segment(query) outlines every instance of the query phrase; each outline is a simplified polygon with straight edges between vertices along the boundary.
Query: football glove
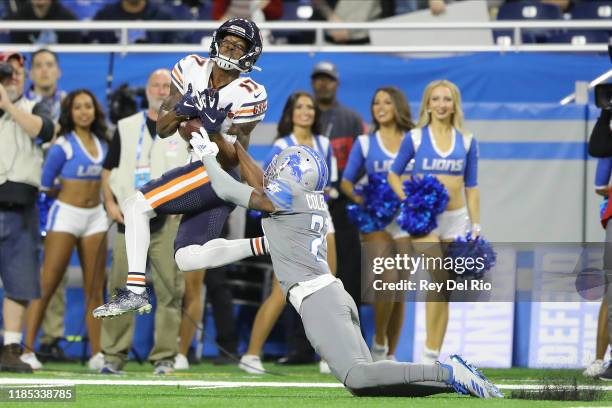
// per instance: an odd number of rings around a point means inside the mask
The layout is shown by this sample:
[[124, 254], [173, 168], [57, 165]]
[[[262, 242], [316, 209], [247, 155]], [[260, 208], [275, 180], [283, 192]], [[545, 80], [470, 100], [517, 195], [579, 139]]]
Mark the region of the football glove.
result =
[[198, 95], [196, 99], [196, 106], [199, 111], [199, 116], [206, 131], [210, 134], [219, 134], [223, 122], [232, 108], [232, 103], [228, 104], [225, 108], [220, 109], [218, 108], [219, 98], [219, 93], [212, 88], [208, 88]]
[[192, 85], [189, 83], [187, 92], [183, 95], [180, 101], [175, 105], [174, 110], [177, 116], [186, 116], [191, 118], [199, 116], [199, 111], [196, 105], [196, 100], [192, 94]]
[[205, 157], [216, 157], [219, 151], [217, 144], [209, 140], [208, 134], [205, 128], [201, 127], [199, 132], [192, 132], [192, 137], [189, 142], [193, 148], [193, 150], [202, 161]]

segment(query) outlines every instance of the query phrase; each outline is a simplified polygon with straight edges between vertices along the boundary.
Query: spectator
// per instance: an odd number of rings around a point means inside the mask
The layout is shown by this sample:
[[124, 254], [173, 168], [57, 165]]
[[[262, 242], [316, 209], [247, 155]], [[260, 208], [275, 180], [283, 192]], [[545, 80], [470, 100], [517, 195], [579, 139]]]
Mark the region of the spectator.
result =
[[[69, 20], [77, 20], [77, 18], [70, 10], [63, 6], [59, 0], [30, 0], [21, 6], [15, 14], [9, 14], [7, 20], [23, 20], [38, 21]], [[28, 31], [12, 30], [10, 33], [11, 42], [18, 43], [52, 44], [61, 43], [80, 43], [82, 40], [82, 34], [77, 31], [65, 31], [43, 30]]]
[[[362, 196], [355, 194], [354, 187], [364, 172], [370, 177], [377, 175], [387, 176], [388, 171], [399, 150], [400, 145], [405, 136], [414, 126], [408, 102], [403, 92], [396, 87], [383, 87], [376, 91], [371, 103], [371, 112], [373, 125], [370, 134], [360, 136], [353, 145], [340, 187], [345, 195], [360, 205], [365, 200]], [[382, 293], [380, 297], [371, 297], [374, 304], [375, 334], [371, 349], [372, 361], [394, 359], [404, 317], [404, 296], [392, 297], [387, 293]], [[409, 252], [411, 245], [409, 234], [402, 230], [396, 222], [392, 222], [382, 230], [361, 234], [362, 250], [369, 266], [374, 258], [392, 258]], [[380, 277], [388, 282], [399, 282], [399, 270], [389, 269]], [[366, 287], [371, 287], [369, 283]]]
[[[411, 160], [414, 159], [413, 175], [434, 175], [445, 187], [450, 198], [444, 212], [437, 217], [437, 228], [424, 236], [412, 237], [413, 245], [417, 247], [417, 255], [424, 253], [430, 257], [443, 259], [442, 243], [449, 243], [471, 231], [473, 237], [480, 234], [480, 192], [477, 179], [478, 165], [478, 144], [473, 135], [463, 129], [463, 115], [460, 93], [456, 85], [446, 80], [439, 80], [430, 82], [424, 91], [417, 126], [403, 140], [388, 175], [389, 184], [402, 201], [406, 198], [401, 178]], [[427, 292], [426, 315], [426, 338], [421, 361], [425, 363], [432, 363], [438, 360], [448, 324], [450, 292], [444, 290], [437, 292], [431, 291]], [[439, 266], [428, 270], [433, 282], [446, 282], [452, 278], [451, 272]], [[429, 166], [435, 159], [441, 166]], [[451, 162], [460, 164], [455, 166], [447, 165]]]
[[2, 233], [0, 240], [0, 253], [11, 256], [0, 256], [0, 276], [4, 289], [3, 309], [4, 343], [0, 357], [0, 371], [31, 373], [31, 367], [20, 360], [23, 322], [26, 308], [30, 300], [40, 297], [40, 274], [38, 262], [39, 223], [36, 205], [37, 193], [41, 177], [42, 151], [39, 146], [40, 142], [49, 141], [53, 135], [53, 124], [42, 104], [38, 104], [23, 97], [25, 79], [23, 55], [17, 53], [0, 53], [0, 138], [13, 141], [4, 145], [0, 152], [0, 229]]
[[[601, 195], [609, 196], [609, 180], [612, 163], [610, 157], [612, 157], [612, 107], [608, 102], [607, 106], [602, 107], [600, 115], [592, 131], [589, 141], [588, 150], [590, 155], [599, 158], [596, 185], [596, 192]], [[604, 248], [604, 269], [606, 272], [606, 283], [611, 282], [612, 258], [612, 228], [608, 229], [609, 221], [612, 216], [612, 207], [609, 199], [601, 214], [601, 222], [606, 231], [606, 240]], [[605, 353], [605, 348], [600, 346], [599, 335], [599, 329], [605, 326], [600, 322], [603, 314], [602, 308], [607, 304], [607, 313], [608, 339], [607, 337], [608, 344], [612, 343], [612, 337], [610, 321], [612, 314], [610, 310], [611, 305], [612, 291], [611, 285], [606, 284], [606, 294], [600, 310], [598, 325], [597, 358], [602, 360]], [[600, 364], [596, 364], [596, 366], [591, 370], [591, 366], [585, 371], [585, 375], [589, 375], [588, 371], [594, 371], [596, 376], [604, 380], [612, 380], [612, 369], [610, 365], [599, 368]], [[607, 50], [612, 58], [612, 45], [610, 45]], [[605, 367], [604, 372], [600, 370]], [[604, 352], [600, 354], [602, 348]]]
[[[128, 269], [125, 242], [125, 229], [121, 203], [152, 177], [157, 178], [163, 173], [186, 162], [188, 157], [186, 144], [177, 134], [165, 139], [157, 138], [156, 129], [159, 108], [170, 93], [171, 78], [168, 69], [157, 69], [150, 74], [146, 87], [148, 111], [136, 113], [119, 121], [102, 171], [102, 182], [105, 206], [109, 215], [118, 225], [118, 231], [113, 244], [113, 260], [108, 281], [109, 291], [121, 290], [127, 277]], [[166, 374], [174, 371], [174, 359], [178, 352], [177, 339], [181, 317], [181, 306], [184, 290], [184, 277], [175, 264], [173, 244], [178, 228], [179, 216], [160, 216], [150, 220], [152, 236], [148, 252], [157, 304], [155, 315], [154, 344], [148, 358], [154, 365], [154, 374]], [[134, 315], [125, 315], [112, 319], [105, 319], [102, 324], [102, 347], [105, 363], [100, 373], [118, 374], [126, 362], [132, 342], [134, 327]]]
[[58, 87], [58, 81], [61, 76], [61, 71], [57, 54], [50, 50], [44, 48], [32, 53], [31, 60], [30, 73], [31, 85], [25, 94], [27, 98], [36, 102], [40, 102], [46, 106], [51, 115], [52, 120], [57, 124], [60, 116], [61, 101], [66, 97], [66, 92]]
[[[59, 67], [57, 54], [47, 49], [41, 49], [31, 54], [30, 77], [32, 83], [25, 95], [29, 99], [37, 103], [42, 103], [50, 113], [57, 133], [59, 129], [59, 120], [61, 103], [67, 93], [58, 88], [58, 80], [62, 74]], [[65, 293], [65, 289], [68, 279], [67, 273], [51, 299], [41, 326], [42, 331], [39, 341], [39, 356], [42, 361], [63, 361], [67, 360], [59, 344], [64, 335]], [[46, 217], [49, 207], [41, 209], [41, 217]], [[46, 224], [46, 219], [40, 225]]]
[[[381, 17], [382, 13], [381, 5], [379, 0], [341, 0], [337, 1], [323, 0], [311, 0], [313, 9], [320, 17], [329, 22], [363, 22], [372, 21]], [[326, 40], [338, 44], [348, 44], [353, 45], [369, 43], [369, 36], [367, 30], [353, 30], [344, 29], [340, 30], [331, 30], [327, 31], [325, 36]]]
[[85, 312], [88, 335], [93, 355], [87, 364], [91, 370], [101, 369], [104, 357], [100, 351], [100, 322], [94, 319], [91, 313], [94, 307], [101, 302], [106, 258], [108, 220], [100, 199], [101, 173], [102, 165], [107, 149], [105, 115], [99, 103], [91, 91], [80, 89], [69, 93], [63, 101], [59, 123], [61, 135], [51, 147], [45, 160], [41, 181], [41, 189], [53, 194], [55, 178], [60, 177], [61, 185], [57, 198], [50, 210], [47, 222], [47, 234], [44, 245], [44, 258], [41, 276], [42, 297], [32, 302], [28, 312], [26, 342], [27, 352], [22, 355], [22, 360], [28, 362], [33, 369], [40, 369], [42, 365], [33, 352], [36, 337], [50, 300], [65, 274], [73, 249], [77, 248], [83, 273], [83, 283], [86, 306]]
[[[106, 20], [147, 21], [166, 21], [174, 19], [172, 14], [161, 5], [157, 3], [147, 0], [119, 0], [114, 3], [109, 4], [99, 10], [94, 17], [94, 20], [102, 21]], [[128, 30], [128, 43], [177, 43], [184, 42], [185, 32], [181, 31], [158, 31]], [[119, 42], [119, 32], [94, 31], [90, 33], [90, 41], [102, 43], [115, 43]]]
[[[604, 373], [606, 369], [605, 354], [608, 347], [608, 309], [607, 300], [605, 297], [600, 306], [598, 317], [595, 359], [583, 372], [583, 376], [588, 377], [595, 378]], [[598, 159], [595, 178], [595, 192], [604, 198], [601, 207], [604, 210], [609, 198], [609, 189], [610, 177], [612, 173], [612, 157]]]
[[218, 20], [225, 21], [232, 17], [247, 18], [257, 22], [268, 20], [277, 20], [281, 18], [283, 13], [283, 5], [281, 0], [217, 0], [213, 2], [212, 16], [214, 20]]

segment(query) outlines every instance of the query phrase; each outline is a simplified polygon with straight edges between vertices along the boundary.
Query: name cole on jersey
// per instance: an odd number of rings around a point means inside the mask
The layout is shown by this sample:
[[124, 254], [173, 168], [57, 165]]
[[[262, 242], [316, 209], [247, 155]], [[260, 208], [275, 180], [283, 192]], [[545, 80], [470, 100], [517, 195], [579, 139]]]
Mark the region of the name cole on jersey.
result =
[[[219, 94], [219, 107], [223, 108], [232, 103], [231, 111], [222, 124], [221, 133], [226, 133], [232, 124], [246, 123], [256, 121], [261, 121], [264, 117], [267, 110], [267, 94], [264, 86], [247, 77], [239, 77], [217, 90]], [[191, 84], [194, 93], [202, 94], [210, 85], [210, 78], [215, 61], [192, 54], [178, 61], [171, 72], [172, 82], [183, 95]]]

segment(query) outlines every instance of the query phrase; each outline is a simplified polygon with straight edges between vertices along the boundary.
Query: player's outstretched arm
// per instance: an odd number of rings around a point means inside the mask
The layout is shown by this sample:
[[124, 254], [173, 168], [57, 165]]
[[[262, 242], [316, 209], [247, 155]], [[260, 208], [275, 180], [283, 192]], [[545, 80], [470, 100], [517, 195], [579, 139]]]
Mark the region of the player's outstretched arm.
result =
[[259, 192], [263, 192], [263, 171], [258, 164], [248, 153], [242, 146], [242, 144], [236, 144], [236, 151], [240, 166], [240, 170], [242, 178], [249, 185]]
[[230, 169], [236, 167], [240, 161], [237, 155], [237, 144], [228, 139], [233, 135], [239, 143], [242, 148], [247, 149], [250, 141], [250, 136], [259, 121], [245, 123], [233, 124], [227, 132], [227, 136], [216, 134], [209, 135], [212, 141], [218, 144], [220, 152], [218, 159], [224, 169]]
[[162, 138], [170, 136], [176, 132], [181, 122], [188, 120], [189, 116], [180, 115], [176, 113], [175, 108], [176, 104], [180, 102], [183, 96], [177, 87], [173, 84], [171, 84], [171, 90], [170, 94], [163, 102], [160, 108], [156, 125], [156, 133]]
[[205, 128], [200, 129], [201, 134], [193, 132], [190, 142], [195, 152], [201, 159], [207, 170], [208, 176], [214, 191], [223, 200], [228, 201], [245, 208], [250, 208], [267, 212], [274, 212], [275, 208], [272, 202], [264, 195], [253, 188], [237, 181], [224, 171], [216, 159], [219, 149], [217, 145], [209, 140]]

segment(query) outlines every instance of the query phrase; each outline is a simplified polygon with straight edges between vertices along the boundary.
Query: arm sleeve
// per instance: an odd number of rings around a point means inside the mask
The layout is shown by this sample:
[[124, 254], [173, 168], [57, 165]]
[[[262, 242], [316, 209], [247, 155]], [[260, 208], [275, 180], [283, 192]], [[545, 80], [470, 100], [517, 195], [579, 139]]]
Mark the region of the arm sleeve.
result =
[[205, 166], [213, 189], [218, 196], [223, 200], [231, 202], [242, 207], [247, 208], [254, 188], [239, 182], [234, 179], [221, 168], [215, 157], [208, 157], [204, 157], [203, 160]]
[[479, 154], [478, 149], [479, 151], [477, 139], [473, 138], [471, 143], [470, 148], [466, 156], [466, 163], [464, 177], [464, 184], [466, 188], [476, 187], [478, 184], [477, 180], [478, 158]]
[[602, 110], [601, 114], [596, 123], [591, 134], [588, 145], [588, 149], [589, 155], [598, 158], [606, 158], [612, 156], [612, 131], [611, 127], [612, 111], [608, 110]]
[[53, 138], [55, 127], [54, 129], [54, 124], [51, 119], [51, 115], [48, 109], [43, 103], [38, 103], [33, 107], [32, 114], [41, 117], [43, 123], [40, 131], [37, 137], [42, 144], [49, 141]]
[[113, 137], [110, 144], [107, 154], [103, 163], [103, 168], [107, 170], [111, 170], [119, 166], [121, 147], [121, 142], [119, 134], [118, 129], [116, 129]]
[[390, 171], [398, 175], [402, 175], [407, 165], [414, 156], [414, 147], [412, 138], [409, 133], [402, 141], [397, 155], [391, 166]]
[[608, 187], [609, 182], [610, 180], [610, 176], [612, 172], [612, 157], [606, 158], [598, 159], [597, 164], [595, 178], [595, 187], [596, 189]]
[[54, 144], [49, 150], [42, 169], [41, 190], [48, 190], [52, 188], [56, 177], [57, 177], [66, 161], [66, 155], [62, 147], [58, 144]]
[[350, 181], [351, 183], [355, 183], [357, 176], [359, 172], [363, 166], [364, 160], [363, 153], [360, 140], [356, 139], [352, 146], [343, 175], [343, 179]]

